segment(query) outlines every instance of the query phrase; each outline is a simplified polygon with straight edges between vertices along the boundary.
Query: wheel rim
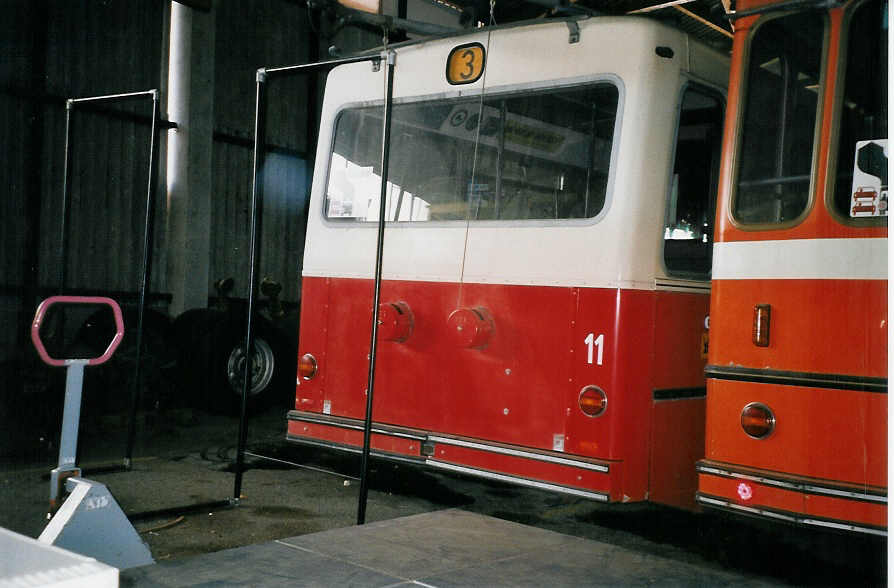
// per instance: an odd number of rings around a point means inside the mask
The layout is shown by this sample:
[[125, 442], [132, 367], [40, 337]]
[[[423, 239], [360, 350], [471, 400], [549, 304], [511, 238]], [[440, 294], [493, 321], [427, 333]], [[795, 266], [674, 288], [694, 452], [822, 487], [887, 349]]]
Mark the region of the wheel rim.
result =
[[[274, 374], [275, 364], [275, 358], [271, 346], [263, 339], [257, 338], [254, 342], [254, 350], [251, 374], [249, 396], [259, 395], [271, 382]], [[243, 346], [235, 346], [230, 353], [227, 364], [227, 379], [232, 390], [239, 395], [242, 391], [246, 356]]]

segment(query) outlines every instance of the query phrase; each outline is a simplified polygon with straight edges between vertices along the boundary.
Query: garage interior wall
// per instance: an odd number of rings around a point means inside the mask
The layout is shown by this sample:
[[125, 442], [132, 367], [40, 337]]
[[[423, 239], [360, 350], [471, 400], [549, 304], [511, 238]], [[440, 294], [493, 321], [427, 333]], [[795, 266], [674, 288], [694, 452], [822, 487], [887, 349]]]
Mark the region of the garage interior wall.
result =
[[[208, 291], [214, 295], [213, 283], [221, 278], [234, 277], [233, 296], [244, 298], [248, 293], [249, 242], [256, 69], [305, 63], [312, 52], [308, 27], [308, 12], [303, 3], [280, 0], [253, 0], [249, 2], [215, 2], [214, 136], [212, 159], [211, 253]], [[300, 295], [299, 266], [304, 247], [305, 201], [309, 187], [306, 178], [309, 144], [307, 128], [309, 117], [315, 116], [308, 98], [307, 79], [293, 77], [271, 81], [269, 85], [267, 120], [267, 165], [264, 175], [264, 209], [260, 275], [282, 283], [282, 300], [297, 302]]]
[[[0, 185], [4, 191], [0, 211], [0, 361], [20, 360], [31, 352], [27, 332], [37, 301], [58, 291], [61, 208], [64, 170], [65, 99], [160, 88], [162, 92], [162, 115], [164, 119], [170, 4], [163, 0], [5, 0], [0, 33], [0, 135], [6, 156], [0, 160]], [[311, 53], [306, 4], [289, 0], [249, 0], [237, 2], [210, 2], [215, 31], [206, 37], [214, 47], [193, 47], [214, 52], [212, 94], [213, 128], [210, 217], [196, 227], [210, 233], [207, 294], [214, 296], [213, 281], [227, 277], [235, 278], [234, 297], [246, 296], [255, 76], [258, 67], [303, 63]], [[76, 107], [72, 117], [72, 171], [67, 288], [72, 292], [112, 294], [123, 303], [134, 302], [138, 291], [148, 162], [150, 100], [111, 104], [101, 112]], [[291, 79], [271, 85], [268, 118], [269, 164], [264, 176], [266, 191], [261, 275], [283, 283], [283, 300], [298, 302], [300, 257], [303, 249], [306, 184], [308, 93], [306, 80]], [[183, 252], [172, 251], [166, 235], [165, 132], [162, 128], [150, 304], [165, 311], [173, 290], [164, 270], [170, 258]]]
[[[120, 1], [57, 0], [53, 1], [6, 0], [0, 32], [3, 58], [0, 62], [0, 126], [5, 157], [0, 158], [0, 188], [5, 192], [0, 205], [0, 321], [0, 361], [21, 357], [28, 346], [27, 329], [37, 301], [58, 289], [61, 208], [65, 129], [65, 99], [158, 88], [162, 61], [162, 33], [167, 4], [161, 1], [132, 2]], [[117, 115], [85, 111], [73, 116], [71, 211], [69, 238], [68, 287], [99, 292], [136, 292], [138, 285], [148, 167], [149, 123], [143, 118], [151, 113], [151, 101], [116, 106]], [[163, 259], [164, 235], [156, 235], [156, 259]], [[157, 274], [151, 290], [161, 292], [165, 289]]]

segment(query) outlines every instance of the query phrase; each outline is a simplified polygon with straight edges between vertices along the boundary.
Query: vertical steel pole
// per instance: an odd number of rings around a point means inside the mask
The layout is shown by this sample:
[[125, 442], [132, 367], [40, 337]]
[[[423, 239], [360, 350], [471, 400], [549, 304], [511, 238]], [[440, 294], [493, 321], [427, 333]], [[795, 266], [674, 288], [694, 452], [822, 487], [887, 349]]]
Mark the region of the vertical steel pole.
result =
[[139, 294], [137, 326], [135, 343], [136, 348], [131, 388], [131, 407], [125, 456], [124, 461], [124, 468], [131, 469], [136, 430], [136, 422], [140, 393], [139, 389], [143, 330], [146, 295], [150, 283], [154, 224], [154, 214], [157, 179], [158, 142], [157, 138], [159, 111], [159, 95], [158, 90], [152, 90], [152, 114], [146, 204], [144, 219], [143, 249], [141, 278]]
[[365, 524], [368, 489], [368, 476], [375, 373], [379, 308], [381, 285], [388, 174], [390, 151], [390, 134], [395, 56], [394, 51], [388, 51], [382, 56], [386, 69], [386, 84], [383, 123], [383, 131], [381, 165], [381, 181], [378, 226], [373, 305], [366, 410], [364, 425], [363, 447], [361, 458], [360, 490], [358, 502], [357, 525]]
[[64, 157], [64, 169], [60, 233], [59, 272], [59, 295], [63, 294], [66, 287], [68, 251], [68, 224], [70, 213], [70, 197], [72, 171], [71, 166], [71, 119], [74, 103], [70, 98], [66, 103], [66, 111]]
[[252, 204], [251, 219], [249, 277], [249, 287], [245, 338], [244, 342], [245, 356], [237, 451], [233, 502], [238, 504], [241, 494], [245, 449], [247, 437], [247, 406], [254, 352], [253, 331], [253, 318], [257, 285], [257, 272], [260, 260], [259, 236], [261, 232], [263, 201], [263, 168], [264, 162], [266, 93], [265, 86], [267, 76], [266, 69], [260, 68], [256, 75], [256, 98]]

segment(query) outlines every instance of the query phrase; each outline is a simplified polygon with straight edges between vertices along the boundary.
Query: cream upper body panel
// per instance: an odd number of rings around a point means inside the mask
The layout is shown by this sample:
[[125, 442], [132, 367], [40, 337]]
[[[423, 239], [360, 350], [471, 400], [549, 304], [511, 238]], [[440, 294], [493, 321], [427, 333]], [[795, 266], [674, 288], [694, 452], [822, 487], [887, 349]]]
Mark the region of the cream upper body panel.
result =
[[[604, 207], [595, 218], [535, 221], [466, 221], [388, 223], [385, 234], [383, 275], [385, 279], [651, 289], [664, 272], [661, 260], [662, 233], [680, 94], [687, 79], [699, 79], [722, 89], [726, 83], [726, 58], [690, 40], [685, 34], [650, 20], [631, 17], [602, 17], [579, 21], [580, 41], [569, 43], [569, 27], [562, 21], [481, 32], [397, 48], [394, 79], [394, 103], [569, 86], [601, 81], [616, 85], [619, 101], [611, 163]], [[336, 67], [327, 79], [309, 215], [303, 274], [309, 276], [372, 278], [376, 249], [376, 223], [328, 221], [323, 213], [329, 172], [328, 167], [336, 119], [345, 108], [383, 103], [386, 68], [377, 71], [367, 62]], [[453, 47], [479, 42], [486, 50], [486, 69], [477, 82], [459, 87], [446, 82], [445, 62]], [[656, 47], [671, 48], [673, 57], [658, 56]]]

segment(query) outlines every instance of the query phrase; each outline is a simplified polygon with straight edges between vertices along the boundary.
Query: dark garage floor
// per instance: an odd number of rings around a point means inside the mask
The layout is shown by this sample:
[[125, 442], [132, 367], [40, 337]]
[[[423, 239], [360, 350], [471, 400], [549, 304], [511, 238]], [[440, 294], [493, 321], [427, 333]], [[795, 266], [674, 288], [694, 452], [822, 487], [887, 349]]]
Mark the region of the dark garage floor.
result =
[[[556, 578], [555, 585], [607, 584], [714, 585], [780, 583], [802, 585], [884, 585], [886, 581], [886, 545], [882, 541], [847, 535], [819, 534], [706, 514], [698, 515], [647, 504], [603, 505], [581, 499], [373, 460], [366, 527], [355, 527], [358, 490], [356, 456], [296, 448], [284, 442], [285, 410], [272, 410], [251, 420], [248, 443], [253, 453], [308, 465], [316, 469], [300, 469], [248, 456], [239, 507], [194, 511], [184, 506], [228, 499], [233, 494], [236, 419], [181, 411], [157, 419], [142, 418], [132, 471], [86, 475], [107, 485], [128, 515], [171, 508], [161, 516], [134, 522], [159, 564], [123, 573], [121, 582], [133, 585], [387, 585], [410, 581], [439, 586], [535, 584], [537, 561]], [[0, 526], [35, 538], [43, 528], [49, 482], [45, 477], [56, 458], [47, 451], [43, 456], [0, 462]], [[81, 465], [119, 463], [123, 445], [122, 427], [110, 422], [101, 433], [84, 434]]]

